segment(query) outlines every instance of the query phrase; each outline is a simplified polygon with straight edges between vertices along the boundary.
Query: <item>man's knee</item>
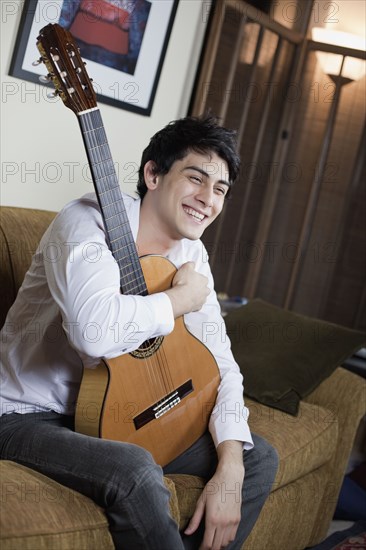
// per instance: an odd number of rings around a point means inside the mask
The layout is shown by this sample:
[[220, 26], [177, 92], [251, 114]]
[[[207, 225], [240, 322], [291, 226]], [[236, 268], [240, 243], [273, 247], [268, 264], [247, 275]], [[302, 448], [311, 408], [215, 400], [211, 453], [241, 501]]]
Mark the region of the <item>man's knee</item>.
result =
[[263, 458], [263, 462], [264, 460], [266, 464], [268, 469], [272, 472], [273, 472], [273, 477], [275, 477], [275, 475], [278, 469], [279, 461], [279, 456], [277, 450], [270, 444], [267, 441], [263, 440], [266, 444], [266, 449]]
[[147, 486], [153, 483], [163, 483], [161, 468], [155, 462], [151, 454], [145, 449], [134, 444], [99, 440], [100, 444], [96, 447], [98, 451], [95, 455], [90, 470], [90, 477], [95, 479], [97, 485], [101, 490], [106, 492], [109, 503], [119, 500], [138, 493], [142, 490], [148, 490]]
[[276, 450], [267, 440], [260, 436], [256, 434], [252, 434], [253, 442], [255, 447], [249, 452], [253, 452], [256, 456], [256, 460], [261, 461], [265, 461], [274, 466], [278, 465], [278, 454]]
[[124, 486], [127, 477], [129, 481], [130, 491], [136, 492], [154, 490], [155, 486], [163, 485], [163, 474], [162, 469], [155, 461], [149, 451], [137, 445], [125, 443], [121, 447], [121, 462], [124, 464], [123, 469], [120, 473], [120, 481]]

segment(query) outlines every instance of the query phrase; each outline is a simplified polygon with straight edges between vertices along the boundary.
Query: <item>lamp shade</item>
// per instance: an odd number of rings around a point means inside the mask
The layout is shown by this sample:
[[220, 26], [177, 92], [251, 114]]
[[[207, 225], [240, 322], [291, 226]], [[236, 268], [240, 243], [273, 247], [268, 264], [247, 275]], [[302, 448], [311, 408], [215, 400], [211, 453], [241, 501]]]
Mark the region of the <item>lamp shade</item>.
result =
[[[361, 51], [365, 51], [365, 38], [357, 35], [341, 31], [337, 31], [326, 28], [314, 27], [312, 30], [312, 37], [314, 41], [337, 46], [357, 49]], [[358, 80], [364, 76], [366, 67], [366, 63], [364, 60], [348, 56], [344, 60], [342, 71], [342, 77], [352, 80]], [[343, 55], [318, 51], [317, 50], [316, 54], [324, 72], [329, 75], [338, 75], [340, 71], [342, 63]]]

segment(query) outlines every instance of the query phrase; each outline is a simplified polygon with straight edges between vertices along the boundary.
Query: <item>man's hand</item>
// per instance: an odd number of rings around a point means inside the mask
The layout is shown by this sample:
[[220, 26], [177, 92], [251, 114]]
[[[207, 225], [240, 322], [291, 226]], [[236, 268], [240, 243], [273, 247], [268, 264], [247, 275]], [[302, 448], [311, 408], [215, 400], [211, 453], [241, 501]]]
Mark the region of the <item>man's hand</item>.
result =
[[174, 318], [176, 318], [184, 314], [201, 309], [205, 302], [210, 292], [210, 291], [207, 285], [208, 281], [207, 277], [195, 271], [195, 267], [193, 262], [187, 262], [178, 269], [172, 283], [172, 288], [165, 291], [172, 303]]
[[205, 515], [205, 531], [200, 550], [218, 550], [225, 547], [235, 539], [241, 516], [242, 488], [244, 477], [244, 468], [242, 456], [243, 450], [242, 443], [235, 441], [225, 441], [218, 446], [217, 450], [219, 458], [218, 466], [214, 475], [205, 487], [197, 503], [195, 511], [185, 531], [186, 536], [194, 533]]

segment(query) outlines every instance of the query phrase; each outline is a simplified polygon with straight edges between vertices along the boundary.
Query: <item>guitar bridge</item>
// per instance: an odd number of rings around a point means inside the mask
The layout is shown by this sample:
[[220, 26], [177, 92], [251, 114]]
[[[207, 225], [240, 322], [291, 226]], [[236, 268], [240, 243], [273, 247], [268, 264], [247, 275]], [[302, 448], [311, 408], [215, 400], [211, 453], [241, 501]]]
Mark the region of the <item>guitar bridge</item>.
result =
[[173, 408], [180, 403], [183, 398], [193, 391], [193, 387], [192, 380], [190, 379], [170, 393], [165, 396], [160, 400], [145, 410], [133, 419], [134, 424], [136, 429], [139, 429], [151, 421], [159, 418], [168, 412]]

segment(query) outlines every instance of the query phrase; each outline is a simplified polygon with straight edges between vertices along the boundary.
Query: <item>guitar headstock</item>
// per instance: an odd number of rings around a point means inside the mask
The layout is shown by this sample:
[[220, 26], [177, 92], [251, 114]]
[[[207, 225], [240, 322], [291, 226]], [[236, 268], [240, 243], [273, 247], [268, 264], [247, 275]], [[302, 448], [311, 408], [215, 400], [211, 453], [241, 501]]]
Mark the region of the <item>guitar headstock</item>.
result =
[[48, 80], [53, 82], [57, 93], [61, 98], [67, 107], [71, 109], [76, 114], [86, 110], [97, 106], [96, 95], [91, 80], [88, 75], [83, 61], [80, 55], [79, 50], [71, 33], [57, 24], [50, 24], [41, 29], [40, 33], [37, 39], [37, 46], [41, 55], [41, 61], [44, 62], [48, 71]]

